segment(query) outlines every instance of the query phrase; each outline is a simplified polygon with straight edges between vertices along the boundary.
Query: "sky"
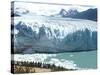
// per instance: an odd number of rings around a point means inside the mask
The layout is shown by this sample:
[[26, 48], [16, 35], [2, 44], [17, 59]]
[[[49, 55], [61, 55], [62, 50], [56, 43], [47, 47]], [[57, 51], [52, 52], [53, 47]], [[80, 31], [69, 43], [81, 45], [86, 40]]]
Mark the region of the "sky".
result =
[[57, 5], [43, 4], [38, 4], [34, 3], [36, 4], [30, 3], [28, 3], [16, 2], [14, 5], [15, 8], [23, 8], [27, 9], [33, 13], [40, 15], [50, 15], [59, 13], [61, 9], [66, 9], [64, 10], [73, 9], [77, 9], [79, 12], [84, 11], [90, 8], [95, 8], [96, 4], [96, 0], [11, 0], [14, 1], [24, 1], [31, 2], [29, 1], [34, 2], [40, 2], [51, 3], [66, 4], [73, 4], [68, 6], [64, 5]]
[[97, 6], [97, 0], [10, 0], [13, 1], [27, 1], [40, 2], [45, 2], [54, 3], [58, 3], [69, 4], [73, 4], [86, 5], [90, 5]]

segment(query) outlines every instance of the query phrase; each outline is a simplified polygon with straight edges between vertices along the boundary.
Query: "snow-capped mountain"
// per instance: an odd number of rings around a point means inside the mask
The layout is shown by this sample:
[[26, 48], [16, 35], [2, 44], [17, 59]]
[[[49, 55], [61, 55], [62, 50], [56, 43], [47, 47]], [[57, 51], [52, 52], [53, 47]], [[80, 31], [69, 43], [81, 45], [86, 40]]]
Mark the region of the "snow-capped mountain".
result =
[[14, 17], [14, 30], [18, 31], [17, 32], [14, 36], [14, 49], [15, 53], [30, 53], [41, 52], [48, 53], [63, 52], [82, 51], [96, 50], [97, 48], [97, 23], [93, 21], [87, 20], [78, 19], [66, 18], [59, 18], [53, 17], [41, 16], [35, 15], [29, 16], [25, 15], [25, 16], [18, 18], [20, 17]]
[[65, 9], [61, 9], [60, 13], [58, 14], [61, 15], [63, 17], [70, 17], [79, 13], [77, 10], [78, 9], [70, 9], [66, 11]]
[[96, 21], [97, 21], [97, 8], [93, 8], [95, 9], [89, 9], [85, 11], [79, 13], [72, 16], [72, 18], [85, 19]]
[[11, 10], [11, 17], [24, 15], [29, 14], [29, 10], [28, 10], [24, 8], [16, 8], [12, 7]]
[[97, 21], [97, 8], [93, 8], [95, 9], [88, 9], [84, 11], [80, 12], [79, 13], [77, 9], [69, 9], [67, 12], [65, 9], [61, 9], [60, 13], [58, 14], [65, 18], [67, 17], [81, 19], [86, 19], [90, 20]]
[[60, 10], [59, 15], [61, 15], [63, 17], [67, 15], [67, 11], [65, 9], [61, 9], [61, 12]]

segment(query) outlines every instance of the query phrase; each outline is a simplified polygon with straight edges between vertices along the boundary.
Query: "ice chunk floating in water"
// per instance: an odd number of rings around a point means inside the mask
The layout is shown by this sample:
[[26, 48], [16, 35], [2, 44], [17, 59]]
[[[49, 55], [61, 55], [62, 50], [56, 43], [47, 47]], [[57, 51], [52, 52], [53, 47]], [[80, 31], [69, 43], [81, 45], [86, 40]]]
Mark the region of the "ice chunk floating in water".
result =
[[[14, 54], [14, 60], [17, 61], [25, 61], [32, 62], [30, 61], [39, 62], [52, 64], [55, 64], [57, 66], [62, 66], [68, 69], [93, 69], [97, 68], [97, 55], [96, 57], [97, 52], [95, 51], [90, 51], [88, 52], [81, 52], [69, 53], [65, 53], [51, 54], [22, 54], [24, 55], [20, 54]], [[13, 58], [13, 55], [12, 56]]]

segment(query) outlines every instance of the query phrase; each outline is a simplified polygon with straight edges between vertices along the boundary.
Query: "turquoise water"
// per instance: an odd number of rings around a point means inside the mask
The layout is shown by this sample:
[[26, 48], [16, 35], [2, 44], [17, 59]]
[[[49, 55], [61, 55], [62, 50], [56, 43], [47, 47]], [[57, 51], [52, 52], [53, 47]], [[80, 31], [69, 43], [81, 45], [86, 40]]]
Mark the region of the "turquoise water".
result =
[[38, 53], [32, 54], [14, 54], [14, 60], [19, 61], [25, 61], [32, 62], [30, 61], [39, 62], [45, 63], [54, 64], [58, 66], [62, 66], [66, 68], [75, 69], [96, 69], [97, 67], [97, 51], [89, 51], [87, 52], [74, 52], [66, 53], [68, 52], [64, 53], [51, 54], [47, 54], [41, 53], [43, 54]]
[[[75, 62], [73, 63], [77, 65], [77, 67], [82, 68], [92, 69], [96, 69], [97, 67], [97, 51], [91, 51], [87, 52], [81, 52], [67, 53], [63, 53], [57, 54], [55, 58], [60, 59], [71, 60]], [[48, 59], [50, 59], [49, 57]]]

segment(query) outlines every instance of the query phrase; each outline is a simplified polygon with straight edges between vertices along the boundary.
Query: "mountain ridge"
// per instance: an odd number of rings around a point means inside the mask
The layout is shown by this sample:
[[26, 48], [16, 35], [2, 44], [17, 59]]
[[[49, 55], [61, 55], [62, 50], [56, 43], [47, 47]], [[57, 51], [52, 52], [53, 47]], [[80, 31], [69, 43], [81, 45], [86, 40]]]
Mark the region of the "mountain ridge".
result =
[[69, 17], [72, 18], [81, 19], [85, 19], [90, 20], [97, 21], [97, 8], [92, 9], [91, 7], [90, 9], [80, 12], [79, 12], [75, 9], [69, 9], [67, 12], [65, 9], [61, 9], [60, 13], [58, 14], [65, 18]]

